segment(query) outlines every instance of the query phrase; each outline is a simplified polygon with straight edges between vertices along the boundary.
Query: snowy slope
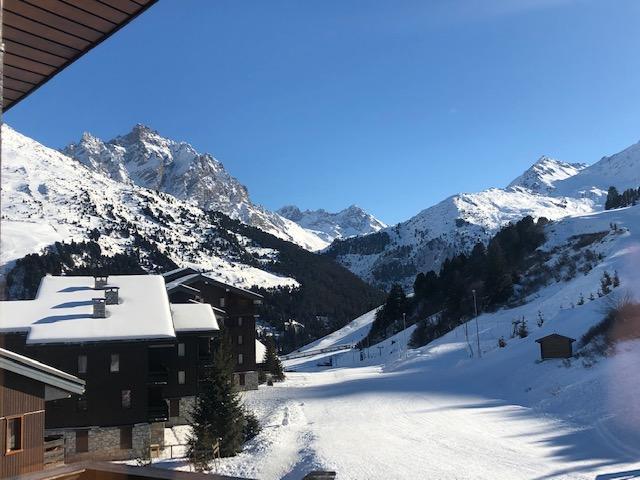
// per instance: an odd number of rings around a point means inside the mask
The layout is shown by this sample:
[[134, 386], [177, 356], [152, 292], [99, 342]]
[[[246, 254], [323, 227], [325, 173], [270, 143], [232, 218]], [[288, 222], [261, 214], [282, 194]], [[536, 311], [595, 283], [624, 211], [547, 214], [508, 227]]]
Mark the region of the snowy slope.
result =
[[369, 333], [376, 314], [380, 307], [366, 313], [355, 319], [343, 327], [333, 332], [328, 335], [308, 344], [293, 353], [299, 353], [312, 351], [344, 345], [355, 345]]
[[319, 236], [329, 243], [337, 238], [342, 239], [376, 232], [387, 226], [382, 222], [356, 205], [353, 205], [337, 213], [331, 213], [321, 209], [312, 211], [310, 210], [301, 211], [297, 206], [287, 206], [283, 207], [277, 211], [278, 214], [295, 222], [306, 229], [317, 232]]
[[556, 192], [560, 195], [568, 195], [576, 197], [591, 197], [597, 202], [599, 207], [603, 207], [607, 191], [610, 186], [615, 186], [621, 191], [630, 188], [638, 188], [640, 184], [640, 143], [637, 143], [612, 156], [604, 157], [592, 165], [582, 170], [576, 175], [562, 180], [556, 183]]
[[[350, 351], [297, 362], [285, 383], [246, 394], [246, 403], [257, 412], [265, 429], [236, 457], [223, 460], [217, 472], [272, 480], [300, 478], [313, 469], [337, 470], [339, 479], [548, 479], [609, 479], [636, 478], [640, 471], [640, 408], [637, 401], [640, 390], [640, 341], [622, 342], [610, 356], [591, 356], [539, 362], [539, 347], [534, 340], [555, 331], [577, 339], [602, 318], [609, 303], [629, 293], [640, 301], [640, 206], [564, 219], [549, 226], [548, 240], [542, 248], [559, 254], [558, 248], [574, 249], [576, 235], [606, 232], [589, 247], [604, 257], [589, 273], [551, 284], [529, 297], [523, 306], [480, 315], [478, 322], [483, 358], [476, 353], [475, 322], [469, 324], [474, 354], [471, 358], [463, 325], [422, 348], [405, 352], [402, 345], [409, 332], [402, 332], [369, 350], [364, 359]], [[621, 286], [608, 296], [588, 301], [588, 294], [599, 289], [599, 279], [604, 270], [620, 272]], [[523, 316], [528, 320], [530, 335], [525, 338], [511, 338], [512, 320]], [[158, 464], [166, 468], [188, 469], [183, 461], [168, 461]], [[534, 323], [540, 310], [545, 320], [541, 328]], [[587, 297], [585, 305], [576, 305], [581, 293]], [[500, 336], [507, 340], [506, 348], [497, 347]], [[332, 366], [317, 366], [333, 357]]]
[[250, 199], [247, 188], [227, 172], [221, 162], [209, 154], [201, 154], [186, 142], [179, 142], [163, 137], [146, 126], [136, 125], [129, 133], [105, 142], [88, 133], [84, 134], [78, 143], [67, 146], [62, 152], [93, 170], [102, 173], [119, 182], [130, 183], [149, 189], [163, 191], [183, 200], [193, 202], [204, 210], [219, 211], [229, 216], [310, 250], [320, 250], [329, 243], [316, 234], [281, 216], [253, 203]]
[[2, 265], [7, 264], [29, 253], [36, 253], [56, 242], [85, 241], [97, 232], [99, 245], [106, 255], [125, 252], [149, 242], [177, 263], [216, 271], [221, 278], [244, 287], [298, 286], [296, 279], [280, 277], [268, 271], [269, 265], [278, 260], [278, 252], [262, 248], [254, 242], [227, 230], [217, 224], [218, 220], [191, 203], [179, 200], [164, 193], [146, 189], [129, 182], [118, 182], [24, 136], [4, 125], [2, 129], [2, 176], [3, 180], [2, 201]]
[[617, 154], [603, 159], [588, 167], [581, 164], [568, 164], [544, 156], [505, 189], [493, 188], [477, 193], [464, 193], [452, 196], [437, 204], [424, 210], [408, 220], [370, 235], [334, 242], [326, 252], [365, 280], [385, 288], [397, 281], [409, 288], [418, 272], [439, 269], [443, 261], [457, 253], [470, 251], [477, 241], [486, 242], [502, 226], [528, 215], [554, 220], [602, 210], [608, 187], [613, 185], [622, 190], [631, 187], [637, 188], [640, 184], [640, 143]]

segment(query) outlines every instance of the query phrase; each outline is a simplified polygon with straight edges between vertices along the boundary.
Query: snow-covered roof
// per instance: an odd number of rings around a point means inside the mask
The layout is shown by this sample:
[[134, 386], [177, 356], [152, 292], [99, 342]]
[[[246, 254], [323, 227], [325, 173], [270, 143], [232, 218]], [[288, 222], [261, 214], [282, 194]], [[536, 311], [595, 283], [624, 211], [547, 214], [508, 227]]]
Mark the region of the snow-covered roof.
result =
[[[172, 280], [166, 283], [166, 288], [168, 292], [176, 291], [180, 286], [192, 284], [197, 281], [202, 281], [219, 287], [245, 297], [255, 300], [260, 300], [264, 297], [261, 295], [251, 291], [222, 281], [215, 277], [214, 273], [210, 272], [206, 273], [188, 273], [194, 271], [188, 268], [184, 268], [165, 273], [164, 276], [165, 280], [170, 279]], [[187, 274], [181, 276], [177, 276], [181, 271]]]
[[35, 380], [41, 382], [57, 392], [55, 395], [51, 391], [46, 391], [46, 396], [60, 398], [60, 393], [64, 396], [67, 394], [83, 394], [85, 389], [85, 384], [84, 380], [30, 358], [2, 348], [0, 348], [0, 369], [6, 370]]
[[552, 338], [560, 338], [570, 340], [573, 344], [576, 340], [568, 336], [556, 333], [552, 333], [540, 338], [539, 338], [535, 340], [538, 344], [545, 340]]
[[174, 279], [166, 283], [166, 289], [169, 293], [184, 285], [188, 285], [193, 282], [194, 282], [200, 278], [200, 273], [191, 273], [186, 275], [185, 275], [178, 278], [167, 276], [169, 274], [165, 274], [165, 282], [169, 278], [174, 278]]
[[95, 279], [89, 276], [53, 276], [47, 275], [42, 280], [35, 300], [0, 302], [0, 332], [26, 332], [28, 344], [47, 343], [66, 343], [174, 338], [177, 331], [186, 331], [189, 325], [195, 325], [199, 331], [206, 325], [215, 325], [215, 315], [197, 307], [191, 310], [182, 309], [178, 315], [179, 328], [175, 329], [167, 293], [162, 275], [132, 275], [112, 276], [108, 278], [108, 286], [119, 287], [119, 300], [117, 305], [106, 305], [106, 318], [93, 317], [93, 298], [105, 296], [102, 291], [94, 289]]
[[203, 331], [220, 330], [213, 310], [209, 304], [199, 303], [189, 303], [187, 304], [171, 304], [170, 308], [172, 313], [174, 328], [176, 333], [187, 332]]
[[166, 282], [170, 282], [180, 277], [184, 277], [186, 275], [191, 274], [198, 273], [196, 270], [190, 267], [180, 267], [164, 273], [162, 275]]
[[213, 272], [208, 272], [202, 274], [206, 281], [213, 284], [231, 291], [242, 296], [256, 300], [259, 300], [263, 298], [263, 296], [252, 291], [224, 282], [217, 278]]

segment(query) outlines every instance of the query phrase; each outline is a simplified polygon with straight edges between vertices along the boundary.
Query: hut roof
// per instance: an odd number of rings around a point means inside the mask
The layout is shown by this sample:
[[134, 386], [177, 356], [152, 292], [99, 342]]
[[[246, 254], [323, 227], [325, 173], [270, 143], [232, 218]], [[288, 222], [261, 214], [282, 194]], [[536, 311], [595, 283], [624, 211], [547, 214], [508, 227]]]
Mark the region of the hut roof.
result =
[[540, 343], [545, 340], [547, 339], [554, 338], [561, 338], [570, 340], [571, 342], [575, 342], [576, 340], [570, 337], [556, 333], [551, 333], [553, 334], [550, 334], [535, 340], [536, 342]]

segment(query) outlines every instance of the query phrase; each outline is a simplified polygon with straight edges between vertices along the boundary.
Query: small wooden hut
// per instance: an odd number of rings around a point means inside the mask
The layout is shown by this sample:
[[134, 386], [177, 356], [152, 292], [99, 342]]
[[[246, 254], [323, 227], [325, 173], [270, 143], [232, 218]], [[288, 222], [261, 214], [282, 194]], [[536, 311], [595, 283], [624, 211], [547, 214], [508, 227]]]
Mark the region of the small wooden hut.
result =
[[553, 358], [570, 358], [573, 354], [572, 345], [575, 339], [556, 333], [551, 334], [536, 340], [536, 342], [540, 344], [541, 354], [541, 359], [543, 360]]

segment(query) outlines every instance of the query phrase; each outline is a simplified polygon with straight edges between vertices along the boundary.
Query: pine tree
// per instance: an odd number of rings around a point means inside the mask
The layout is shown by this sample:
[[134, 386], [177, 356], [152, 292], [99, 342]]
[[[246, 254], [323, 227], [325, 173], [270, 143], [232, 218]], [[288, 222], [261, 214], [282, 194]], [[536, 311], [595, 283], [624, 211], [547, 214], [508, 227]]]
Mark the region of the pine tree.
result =
[[620, 195], [616, 187], [612, 186], [609, 188], [605, 204], [605, 210], [615, 209], [620, 207], [622, 200]]
[[267, 372], [271, 374], [273, 379], [277, 381], [282, 381], [285, 377], [282, 364], [278, 356], [277, 355], [275, 343], [273, 337], [268, 337], [266, 341], [265, 368]]
[[519, 325], [517, 333], [520, 338], [524, 338], [528, 336], [528, 329], [526, 321], [524, 316], [519, 324]]
[[513, 291], [513, 282], [508, 268], [506, 259], [503, 250], [498, 242], [492, 241], [489, 245], [487, 256], [487, 274], [485, 282], [486, 289], [488, 294], [490, 303], [494, 304], [506, 301], [511, 295]]
[[234, 359], [232, 354], [230, 341], [226, 332], [222, 331], [217, 341], [212, 365], [206, 368], [192, 414], [192, 432], [188, 440], [188, 448], [187, 455], [196, 470], [203, 471], [209, 470], [209, 464], [213, 458], [213, 444], [220, 438], [220, 456], [232, 456], [239, 452], [244, 440], [245, 412], [235, 387], [233, 379]]
[[606, 295], [611, 292], [611, 288], [610, 288], [613, 282], [610, 275], [607, 271], [605, 271], [602, 276], [601, 281], [601, 291], [603, 295]]
[[544, 317], [541, 311], [539, 309], [538, 314], [538, 318], [537, 323], [538, 327], [542, 327], [542, 326], [544, 323]]
[[614, 276], [612, 280], [612, 285], [615, 289], [616, 288], [620, 286], [620, 278], [619, 278], [617, 270], [615, 271], [614, 272]]
[[582, 293], [581, 292], [578, 300], [577, 305], [582, 305], [586, 302], [585, 301], [584, 297]]

